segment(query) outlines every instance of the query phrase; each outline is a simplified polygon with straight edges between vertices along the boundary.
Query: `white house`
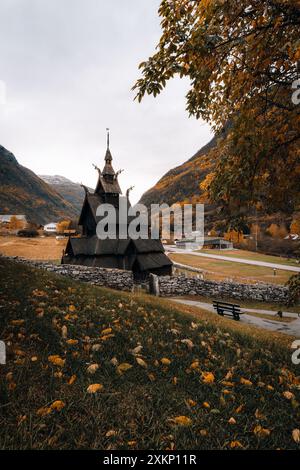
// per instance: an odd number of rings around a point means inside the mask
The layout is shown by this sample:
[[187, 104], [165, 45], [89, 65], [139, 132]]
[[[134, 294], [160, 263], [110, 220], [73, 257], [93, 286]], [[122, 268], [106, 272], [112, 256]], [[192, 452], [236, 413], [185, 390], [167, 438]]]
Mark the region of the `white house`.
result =
[[53, 223], [49, 223], [44, 226], [44, 232], [49, 233], [56, 233], [57, 231], [57, 223], [51, 222]]

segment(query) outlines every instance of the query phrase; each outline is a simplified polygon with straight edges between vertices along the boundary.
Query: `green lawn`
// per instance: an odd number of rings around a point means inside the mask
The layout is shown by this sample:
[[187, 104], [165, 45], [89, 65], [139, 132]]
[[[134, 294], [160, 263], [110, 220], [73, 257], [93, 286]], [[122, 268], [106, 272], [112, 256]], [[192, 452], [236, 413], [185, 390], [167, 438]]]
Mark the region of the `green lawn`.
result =
[[290, 338], [256, 329], [195, 309], [174, 306], [169, 301], [98, 288], [2, 259], [0, 263], [0, 338], [7, 343], [7, 365], [1, 366], [0, 405], [0, 449], [279, 449], [300, 449], [292, 436], [293, 430], [299, 428], [300, 410], [299, 369], [291, 363]]
[[228, 250], [206, 249], [198, 250], [198, 252], [206, 254], [211, 254], [231, 257], [236, 258], [241, 258], [259, 261], [273, 263], [299, 267], [300, 268], [299, 262], [295, 259], [291, 259], [278, 256], [273, 256], [260, 253], [243, 250]]
[[272, 268], [260, 266], [243, 264], [232, 261], [227, 261], [210, 258], [195, 256], [191, 254], [182, 253], [170, 253], [169, 256], [174, 261], [188, 266], [203, 270], [205, 274], [205, 279], [218, 280], [224, 280], [231, 279], [237, 282], [248, 283], [254, 283], [259, 282], [277, 284], [285, 284], [294, 273], [289, 271], [281, 270], [277, 270], [275, 277]]

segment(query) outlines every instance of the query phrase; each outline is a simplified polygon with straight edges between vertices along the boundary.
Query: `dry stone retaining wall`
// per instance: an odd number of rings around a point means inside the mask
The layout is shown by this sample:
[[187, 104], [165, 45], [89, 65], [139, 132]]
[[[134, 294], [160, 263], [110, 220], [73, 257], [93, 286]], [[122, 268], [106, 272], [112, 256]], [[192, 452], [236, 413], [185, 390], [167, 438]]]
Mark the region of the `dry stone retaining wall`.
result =
[[13, 258], [18, 262], [35, 267], [41, 268], [46, 270], [78, 280], [91, 283], [91, 284], [95, 285], [108, 287], [114, 289], [126, 291], [132, 291], [134, 284], [133, 275], [131, 271], [94, 267], [89, 267], [77, 265], [56, 265], [51, 263], [28, 260], [20, 258]]
[[[149, 283], [151, 293], [164, 297], [195, 295], [210, 297], [218, 299], [232, 298], [238, 300], [249, 300], [282, 303], [286, 303], [288, 299], [288, 288], [283, 286], [279, 286], [268, 284], [241, 284], [230, 282], [219, 282], [204, 280], [194, 277], [187, 277], [183, 275], [177, 276], [159, 276], [151, 275]], [[123, 270], [81, 266], [77, 265], [57, 265], [49, 263], [27, 260], [20, 258], [13, 258], [18, 262], [37, 267], [75, 279], [97, 285], [125, 291], [132, 291], [134, 287], [134, 281], [132, 272]]]
[[288, 299], [288, 289], [287, 287], [268, 284], [242, 284], [230, 282], [217, 282], [204, 280], [194, 277], [187, 277], [183, 275], [171, 277], [169, 276], [159, 278], [159, 290], [158, 295], [165, 297], [179, 296], [196, 295], [202, 295], [207, 297], [220, 298], [224, 299], [229, 298], [233, 298], [239, 300], [249, 300], [282, 303], [286, 303]]

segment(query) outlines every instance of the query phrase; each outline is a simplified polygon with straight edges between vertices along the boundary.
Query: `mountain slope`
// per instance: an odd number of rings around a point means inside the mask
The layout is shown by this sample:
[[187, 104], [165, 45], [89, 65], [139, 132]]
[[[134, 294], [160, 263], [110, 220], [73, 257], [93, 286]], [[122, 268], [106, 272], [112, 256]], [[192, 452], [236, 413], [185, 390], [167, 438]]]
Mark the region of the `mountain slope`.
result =
[[157, 184], [145, 193], [143, 195], [140, 202], [148, 206], [153, 203], [166, 203], [170, 205], [179, 202], [189, 199], [189, 200], [196, 196], [200, 197], [202, 193], [199, 185], [212, 170], [214, 166], [214, 162], [208, 155], [211, 150], [216, 147], [218, 140], [216, 136], [211, 141], [203, 147], [192, 157], [183, 164], [172, 169], [168, 172], [159, 180]]
[[50, 186], [57, 192], [67, 201], [71, 204], [79, 215], [81, 210], [84, 198], [84, 191], [82, 187], [81, 187], [79, 183], [75, 183], [68, 179], [62, 176], [58, 175], [51, 176], [49, 175], [39, 175], [40, 178]]
[[77, 215], [76, 211], [72, 205], [61, 196], [57, 192], [30, 170], [20, 165], [14, 155], [2, 146], [0, 146], [0, 214], [25, 214], [30, 221], [43, 224], [51, 221], [55, 221], [63, 217], [73, 218]]

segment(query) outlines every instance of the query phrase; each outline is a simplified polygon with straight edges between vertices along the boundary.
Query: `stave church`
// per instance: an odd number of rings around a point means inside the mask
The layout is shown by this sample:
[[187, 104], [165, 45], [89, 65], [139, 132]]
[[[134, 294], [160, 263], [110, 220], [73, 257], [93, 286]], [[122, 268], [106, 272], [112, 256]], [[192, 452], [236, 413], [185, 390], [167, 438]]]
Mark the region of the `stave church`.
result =
[[[133, 271], [136, 280], [146, 280], [150, 273], [158, 275], [172, 275], [172, 262], [165, 253], [161, 240], [148, 238], [135, 240], [130, 238], [122, 239], [118, 237], [120, 227], [116, 226], [116, 239], [98, 239], [96, 232], [97, 225], [101, 218], [96, 215], [98, 207], [102, 204], [112, 204], [118, 214], [119, 206], [119, 198], [122, 194], [118, 179], [120, 172], [115, 172], [112, 163], [112, 157], [110, 149], [108, 132], [107, 139], [107, 148], [105, 156], [105, 162], [103, 170], [95, 166], [98, 173], [98, 180], [95, 190], [91, 192], [84, 186], [85, 196], [78, 224], [82, 227], [82, 237], [70, 237], [62, 258], [62, 264], [68, 264], [120, 269]], [[129, 195], [131, 188], [125, 193], [130, 206]]]

